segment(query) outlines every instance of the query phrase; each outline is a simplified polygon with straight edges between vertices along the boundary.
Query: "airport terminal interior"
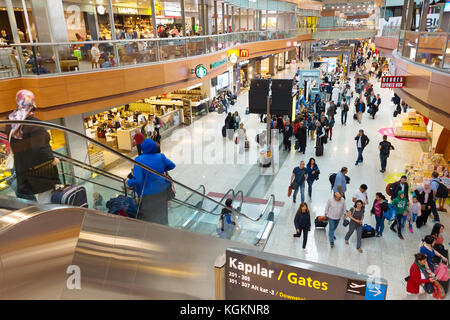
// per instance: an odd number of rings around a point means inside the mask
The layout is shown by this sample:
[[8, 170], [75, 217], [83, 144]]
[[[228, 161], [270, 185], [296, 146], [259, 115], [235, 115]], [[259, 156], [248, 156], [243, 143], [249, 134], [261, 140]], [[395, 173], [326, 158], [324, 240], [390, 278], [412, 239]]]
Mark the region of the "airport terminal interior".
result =
[[28, 299], [231, 300], [235, 299], [330, 300], [448, 300], [450, 228], [450, 38], [450, 1], [431, 0], [79, 0], [0, 0], [0, 300]]

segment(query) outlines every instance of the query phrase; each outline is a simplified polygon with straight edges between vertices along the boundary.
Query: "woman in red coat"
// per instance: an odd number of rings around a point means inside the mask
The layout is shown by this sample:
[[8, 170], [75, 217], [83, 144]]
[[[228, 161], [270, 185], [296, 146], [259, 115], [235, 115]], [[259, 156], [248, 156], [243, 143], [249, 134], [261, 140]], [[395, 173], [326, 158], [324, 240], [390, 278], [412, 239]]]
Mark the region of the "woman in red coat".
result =
[[427, 256], [418, 252], [415, 256], [415, 261], [412, 265], [410, 269], [410, 274], [409, 278], [407, 282], [407, 293], [414, 295], [415, 298], [419, 297], [420, 290], [420, 286], [423, 284], [432, 282], [433, 284], [436, 280], [429, 278], [423, 280], [421, 273], [423, 272], [427, 272]]

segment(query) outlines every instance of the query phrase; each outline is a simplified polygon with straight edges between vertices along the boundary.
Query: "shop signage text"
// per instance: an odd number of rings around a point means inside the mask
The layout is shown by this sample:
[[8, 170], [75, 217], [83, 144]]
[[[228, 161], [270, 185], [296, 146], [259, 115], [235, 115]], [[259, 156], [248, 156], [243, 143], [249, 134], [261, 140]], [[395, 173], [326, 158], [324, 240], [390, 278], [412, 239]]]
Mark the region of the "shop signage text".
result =
[[221, 60], [210, 64], [210, 69], [212, 69], [220, 66], [228, 62], [228, 58], [223, 59]]
[[386, 295], [387, 283], [384, 279], [375, 281], [368, 277], [350, 271], [337, 268], [327, 268], [326, 272], [322, 271], [322, 266], [304, 261], [298, 261], [285, 257], [238, 249], [227, 249], [226, 254], [225, 276], [226, 286], [226, 300], [257, 299], [304, 300], [384, 300]]
[[117, 8], [117, 12], [123, 14], [138, 14], [138, 9], [134, 8], [118, 7]]
[[381, 79], [381, 88], [403, 88], [405, 80], [405, 76], [383, 76]]
[[234, 65], [238, 60], [238, 58], [235, 54], [231, 54], [229, 57], [230, 63], [231, 61]]

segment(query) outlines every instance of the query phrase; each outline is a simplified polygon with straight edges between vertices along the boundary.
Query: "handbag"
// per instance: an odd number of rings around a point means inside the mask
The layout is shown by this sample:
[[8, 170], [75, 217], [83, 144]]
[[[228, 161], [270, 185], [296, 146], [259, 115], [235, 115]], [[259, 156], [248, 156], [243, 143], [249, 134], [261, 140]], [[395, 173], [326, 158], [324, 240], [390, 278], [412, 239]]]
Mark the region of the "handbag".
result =
[[293, 181], [290, 185], [290, 188], [294, 189], [292, 190], [297, 190], [299, 188], [299, 184], [297, 182]]
[[346, 227], [348, 226], [350, 222], [349, 219], [345, 218], [344, 218], [343, 222], [343, 226]]
[[[58, 171], [57, 167], [53, 165], [53, 160], [50, 160], [43, 163], [28, 169], [25, 173], [26, 180], [27, 186], [33, 194], [37, 194], [53, 189], [56, 184], [61, 184], [59, 177]], [[21, 190], [21, 188], [18, 189]]]

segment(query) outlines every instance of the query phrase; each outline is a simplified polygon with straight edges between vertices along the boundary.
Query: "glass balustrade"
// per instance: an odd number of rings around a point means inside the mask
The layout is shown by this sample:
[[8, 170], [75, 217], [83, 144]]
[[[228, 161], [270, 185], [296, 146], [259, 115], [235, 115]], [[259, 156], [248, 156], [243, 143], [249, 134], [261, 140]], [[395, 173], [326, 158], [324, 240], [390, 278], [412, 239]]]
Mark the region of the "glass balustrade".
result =
[[438, 69], [450, 69], [449, 60], [449, 33], [439, 32], [419, 32], [403, 30], [399, 32], [399, 38], [397, 52], [404, 57], [412, 61], [419, 63]]
[[125, 40], [95, 41], [56, 43], [14, 44], [16, 51], [11, 46], [10, 65], [8, 70], [0, 72], [0, 78], [74, 72], [83, 72], [106, 68], [112, 68], [170, 60], [201, 55], [227, 49], [237, 45], [251, 42], [282, 39], [297, 36], [301, 34], [311, 33], [310, 29], [302, 29], [271, 31], [258, 31], [230, 33], [215, 35], [193, 37]]

